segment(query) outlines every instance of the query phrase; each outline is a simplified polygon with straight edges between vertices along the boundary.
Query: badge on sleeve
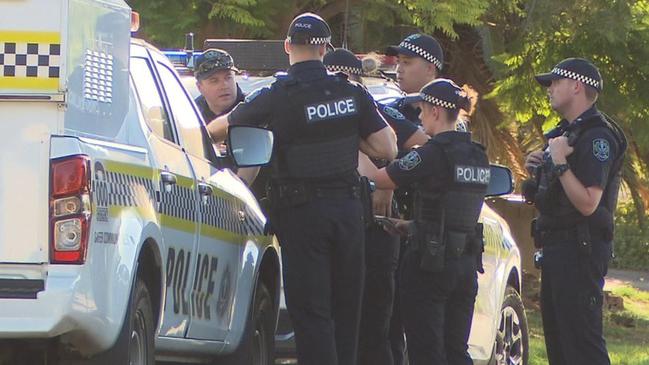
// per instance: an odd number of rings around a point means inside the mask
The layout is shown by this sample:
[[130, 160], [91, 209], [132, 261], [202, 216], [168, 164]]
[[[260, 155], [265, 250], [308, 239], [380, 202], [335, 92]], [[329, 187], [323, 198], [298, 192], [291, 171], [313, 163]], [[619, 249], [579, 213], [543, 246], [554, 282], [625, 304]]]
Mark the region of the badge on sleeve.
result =
[[253, 91], [245, 97], [244, 102], [249, 103], [262, 93], [267, 91], [270, 90], [268, 87], [260, 87]]
[[412, 151], [406, 155], [399, 160], [398, 164], [400, 169], [405, 171], [409, 171], [413, 169], [423, 161], [417, 151]]
[[608, 141], [602, 138], [598, 138], [593, 140], [593, 154], [599, 161], [604, 162], [608, 160], [610, 155], [610, 146]]
[[403, 120], [406, 118], [405, 117], [401, 112], [394, 108], [389, 106], [384, 106], [383, 111], [384, 113], [394, 119], [399, 120]]

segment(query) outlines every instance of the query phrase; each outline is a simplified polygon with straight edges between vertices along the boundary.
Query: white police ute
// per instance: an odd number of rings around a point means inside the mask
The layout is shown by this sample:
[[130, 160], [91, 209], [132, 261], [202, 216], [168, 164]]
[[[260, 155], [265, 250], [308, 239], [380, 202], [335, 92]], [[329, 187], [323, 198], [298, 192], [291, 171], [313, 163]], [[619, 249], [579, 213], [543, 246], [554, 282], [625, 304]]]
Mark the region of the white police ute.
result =
[[123, 0], [0, 0], [0, 184], [0, 364], [154, 364], [155, 360], [228, 364], [271, 364], [280, 297], [279, 249], [275, 238], [264, 233], [265, 218], [245, 183], [232, 171], [234, 165], [257, 166], [269, 162], [272, 146], [272, 133], [261, 128], [230, 127], [229, 146], [237, 155], [222, 156], [214, 149], [199, 113], [168, 59], [147, 43], [130, 37], [136, 18]]

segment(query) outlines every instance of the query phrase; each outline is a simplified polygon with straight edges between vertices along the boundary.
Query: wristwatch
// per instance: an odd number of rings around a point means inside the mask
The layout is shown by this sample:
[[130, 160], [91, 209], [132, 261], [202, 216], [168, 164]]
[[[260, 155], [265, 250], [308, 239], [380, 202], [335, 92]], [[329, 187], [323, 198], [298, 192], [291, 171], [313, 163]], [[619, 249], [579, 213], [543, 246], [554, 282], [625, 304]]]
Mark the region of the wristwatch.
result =
[[562, 164], [559, 164], [553, 165], [552, 170], [553, 174], [554, 174], [558, 177], [562, 176], [564, 173], [570, 169], [570, 166], [566, 163]]

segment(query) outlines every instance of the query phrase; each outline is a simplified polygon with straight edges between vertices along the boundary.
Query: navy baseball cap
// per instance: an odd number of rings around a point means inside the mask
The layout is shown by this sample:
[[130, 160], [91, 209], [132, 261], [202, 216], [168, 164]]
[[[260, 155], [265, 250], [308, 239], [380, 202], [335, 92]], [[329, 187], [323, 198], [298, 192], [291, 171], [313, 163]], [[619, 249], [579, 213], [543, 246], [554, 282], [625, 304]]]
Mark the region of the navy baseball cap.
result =
[[331, 39], [331, 30], [325, 20], [319, 16], [313, 13], [303, 13], [295, 18], [290, 25], [287, 36], [288, 41], [292, 44], [317, 45], [326, 45], [330, 43]]
[[430, 82], [423, 87], [419, 93], [409, 94], [404, 98], [404, 102], [410, 104], [420, 102], [425, 102], [448, 109], [459, 109], [470, 110], [470, 100], [467, 94], [464, 90], [451, 80], [440, 78]]
[[585, 84], [594, 88], [599, 92], [601, 92], [603, 88], [603, 80], [597, 67], [587, 60], [582, 58], [568, 58], [558, 63], [550, 72], [542, 74], [536, 75], [535, 78], [537, 82], [546, 87], [550, 86], [553, 80], [567, 78], [583, 82]]
[[328, 70], [334, 72], [342, 72], [350, 74], [359, 75], [363, 75], [362, 61], [355, 56], [351, 51], [343, 48], [339, 48], [327, 53], [324, 57], [323, 62]]
[[391, 56], [396, 56], [400, 54], [411, 56], [420, 57], [436, 66], [439, 71], [442, 71], [444, 60], [443, 51], [438, 41], [434, 38], [428, 35], [416, 33], [406, 37], [398, 46], [391, 46], [386, 49], [386, 55]]
[[199, 80], [202, 80], [207, 78], [219, 70], [232, 70], [236, 72], [240, 71], [234, 66], [233, 59], [228, 52], [220, 49], [213, 48], [206, 50], [196, 58], [194, 70], [195, 77]]

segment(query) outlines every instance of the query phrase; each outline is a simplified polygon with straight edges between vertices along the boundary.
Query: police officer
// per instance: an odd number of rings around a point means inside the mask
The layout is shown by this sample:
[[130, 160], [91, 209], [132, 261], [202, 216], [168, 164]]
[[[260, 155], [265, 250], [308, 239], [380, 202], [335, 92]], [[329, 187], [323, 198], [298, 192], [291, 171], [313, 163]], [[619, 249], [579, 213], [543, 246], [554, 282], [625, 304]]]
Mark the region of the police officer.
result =
[[[359, 364], [378, 365], [393, 365], [393, 357], [389, 334], [395, 291], [395, 277], [399, 254], [399, 236], [390, 234], [374, 222], [366, 229], [365, 258], [366, 264], [365, 283], [361, 313], [361, 320], [359, 340]], [[416, 145], [422, 145], [427, 142], [428, 136], [413, 123], [408, 120], [397, 110], [389, 106], [378, 104], [379, 111], [396, 133], [398, 149], [409, 149]], [[343, 72], [352, 80], [362, 82], [362, 76], [366, 72], [361, 61], [351, 51], [340, 48], [327, 53], [324, 58], [324, 64], [330, 72]], [[377, 189], [372, 195], [373, 211], [375, 215], [398, 217], [396, 203], [393, 199], [393, 191], [389, 189]], [[385, 161], [377, 160], [372, 162], [378, 167], [385, 167]]]
[[612, 251], [613, 214], [616, 206], [623, 157], [627, 144], [623, 133], [613, 120], [598, 110], [595, 105], [603, 86], [603, 81], [599, 71], [590, 61], [580, 58], [570, 58], [560, 62], [548, 73], [537, 75], [536, 80], [547, 89], [551, 107], [563, 117], [560, 125], [548, 134], [549, 139], [545, 151], [533, 151], [526, 160], [526, 167], [534, 174], [532, 189], [527, 181], [526, 200], [535, 202], [539, 215], [533, 227], [536, 245], [543, 248], [541, 298], [543, 323], [548, 357], [551, 365], [564, 364], [577, 365], [581, 364], [598, 365], [610, 363], [602, 331], [602, 310], [604, 278]]
[[223, 140], [228, 124], [265, 124], [273, 130], [275, 137], [271, 191], [272, 203], [271, 222], [281, 244], [284, 287], [288, 310], [295, 330], [298, 360], [300, 364], [319, 365], [356, 364], [357, 344], [364, 265], [364, 232], [361, 203], [359, 199], [357, 166], [359, 149], [375, 158], [393, 159], [396, 155], [395, 136], [376, 109], [370, 95], [361, 86], [349, 82], [344, 76], [329, 74], [321, 61], [332, 33], [323, 18], [308, 12], [295, 18], [290, 26], [285, 44], [291, 66], [286, 75], [280, 77], [269, 87], [260, 89], [252, 93], [228, 115], [217, 119], [207, 127], [215, 140]]
[[[386, 55], [391, 56], [397, 56], [396, 79], [399, 86], [402, 91], [407, 94], [414, 93], [418, 93], [422, 87], [438, 77], [443, 67], [444, 61], [444, 55], [440, 44], [436, 39], [428, 35], [419, 33], [408, 35], [399, 45], [391, 46], [386, 49]], [[400, 98], [389, 105], [398, 110], [410, 120], [414, 122], [419, 121], [419, 111], [417, 105], [407, 103], [404, 98]]]
[[470, 331], [477, 288], [478, 259], [482, 250], [481, 226], [477, 222], [489, 181], [490, 167], [484, 148], [471, 140], [471, 134], [456, 131], [454, 125], [460, 110], [471, 110], [471, 102], [464, 91], [449, 79], [437, 79], [426, 85], [420, 93], [405, 98], [406, 103], [419, 103], [423, 128], [433, 139], [377, 172], [374, 178], [378, 188], [395, 188], [399, 186], [412, 186], [415, 193], [413, 223], [398, 220], [394, 229], [410, 235], [400, 270], [400, 293], [402, 315], [407, 339], [409, 360], [411, 365], [448, 364], [472, 364], [467, 343]]
[[[438, 77], [443, 67], [444, 61], [443, 51], [438, 41], [429, 35], [418, 33], [410, 35], [402, 40], [399, 45], [391, 46], [386, 49], [386, 55], [397, 56], [397, 81], [403, 93], [417, 93], [425, 85]], [[395, 365], [403, 365], [405, 361], [405, 344], [403, 332], [403, 325], [401, 320], [399, 298], [397, 297], [394, 304], [394, 309], [390, 331], [390, 335]], [[398, 111], [413, 123], [420, 125], [418, 105], [406, 103], [404, 98], [400, 98], [387, 105]], [[407, 219], [411, 218], [412, 204], [412, 195], [408, 188], [399, 188], [395, 192], [400, 214]], [[409, 149], [399, 150], [398, 156], [402, 157], [411, 151]], [[401, 252], [405, 251], [402, 245]], [[399, 285], [397, 280], [397, 293]]]
[[235, 73], [238, 71], [230, 54], [223, 50], [214, 48], [206, 50], [196, 58], [195, 69], [196, 85], [201, 95], [196, 98], [195, 101], [200, 110], [205, 122], [209, 124], [212, 120], [231, 111], [239, 102], [243, 101], [245, 96], [235, 81]]

